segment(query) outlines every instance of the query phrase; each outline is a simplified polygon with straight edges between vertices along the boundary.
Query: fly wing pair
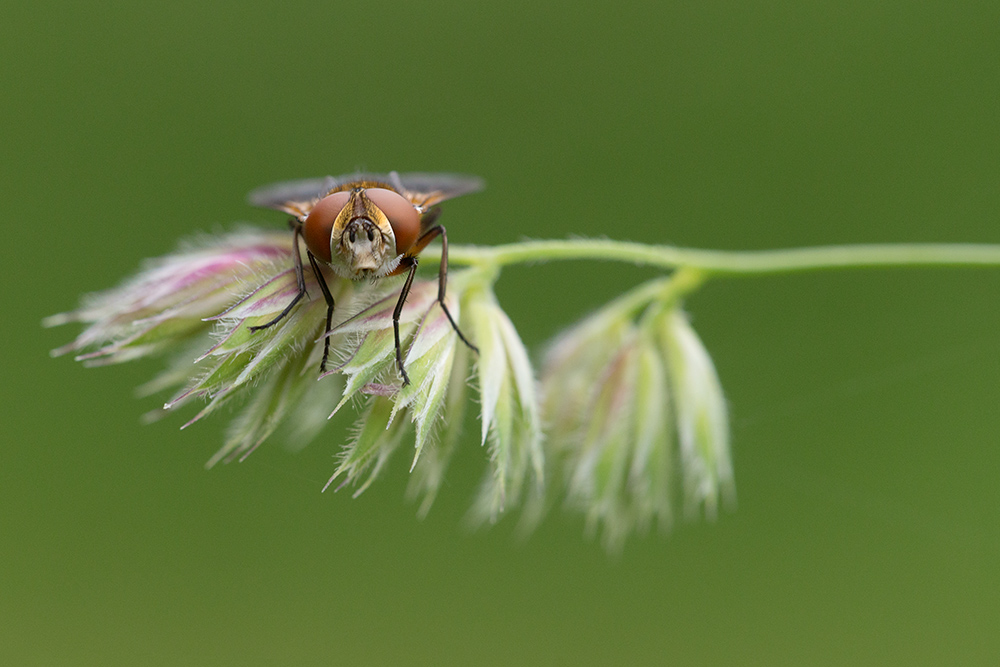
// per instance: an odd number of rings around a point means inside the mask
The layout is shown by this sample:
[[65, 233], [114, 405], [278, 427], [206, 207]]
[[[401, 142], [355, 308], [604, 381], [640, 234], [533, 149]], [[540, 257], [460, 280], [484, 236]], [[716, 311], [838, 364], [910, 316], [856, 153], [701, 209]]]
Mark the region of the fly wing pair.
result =
[[281, 182], [262, 187], [250, 193], [247, 200], [254, 206], [278, 210], [292, 215], [301, 220], [305, 218], [318, 201], [328, 194], [349, 189], [362, 183], [386, 186], [404, 196], [422, 214], [440, 202], [483, 189], [483, 181], [475, 176], [441, 173], [400, 173], [379, 174], [359, 172], [350, 175]]

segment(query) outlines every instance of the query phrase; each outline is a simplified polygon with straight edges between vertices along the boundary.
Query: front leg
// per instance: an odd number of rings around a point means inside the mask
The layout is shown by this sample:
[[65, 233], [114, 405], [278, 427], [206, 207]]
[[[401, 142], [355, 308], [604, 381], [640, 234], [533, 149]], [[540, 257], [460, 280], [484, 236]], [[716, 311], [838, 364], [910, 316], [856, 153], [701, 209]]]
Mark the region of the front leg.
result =
[[401, 259], [400, 265], [394, 270], [399, 273], [408, 268], [407, 276], [393, 312], [393, 321], [396, 364], [403, 381], [402, 386], [406, 387], [409, 383], [409, 379], [404, 367], [402, 358], [399, 325], [400, 316], [413, 282], [417, 267], [418, 262], [416, 257], [406, 256]]
[[334, 300], [316, 259], [311, 251], [307, 251], [308, 258], [315, 276], [320, 287], [327, 304], [326, 324], [324, 334], [324, 351], [320, 367], [320, 373], [325, 372], [326, 364], [328, 360], [330, 347], [330, 337], [332, 322], [332, 318], [335, 304]]

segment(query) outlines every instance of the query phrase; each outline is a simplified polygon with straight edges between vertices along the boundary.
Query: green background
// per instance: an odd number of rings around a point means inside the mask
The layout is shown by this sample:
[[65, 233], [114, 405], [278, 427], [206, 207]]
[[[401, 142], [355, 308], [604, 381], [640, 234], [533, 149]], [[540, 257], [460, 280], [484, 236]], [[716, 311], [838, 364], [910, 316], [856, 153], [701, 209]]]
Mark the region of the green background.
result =
[[[583, 537], [580, 517], [556, 512], [526, 544], [515, 540], [510, 522], [470, 535], [461, 521], [484, 465], [474, 426], [431, 515], [421, 522], [404, 498], [405, 456], [361, 498], [319, 492], [346, 432], [341, 421], [298, 455], [272, 442], [240, 465], [201, 468], [222, 440], [224, 417], [179, 433], [180, 418], [144, 427], [138, 417], [159, 399], [134, 400], [132, 389], [161, 367], [157, 361], [93, 370], [46, 354], [76, 332], [39, 327], [42, 317], [72, 307], [80, 293], [106, 288], [189, 234], [247, 220], [281, 228], [282, 217], [247, 208], [244, 193], [267, 182], [369, 169], [471, 172], [487, 179], [488, 191], [448, 204], [445, 217], [453, 243], [491, 243], [579, 235], [730, 249], [890, 241], [1000, 242], [1000, 3], [949, 2], [362, 3], [49, 3], [7, 2], [0, 31], [0, 214], [4, 224], [0, 481], [0, 662], [7, 664], [995, 664], [1000, 658], [1000, 302], [1000, 270], [908, 270], [829, 273], [710, 283], [687, 303], [695, 326], [713, 355], [731, 406], [739, 508], [713, 523], [681, 524], [670, 536], [632, 539], [617, 559]], [[549, 336], [653, 272], [612, 264], [568, 263], [505, 270], [497, 293], [528, 345], [537, 352]]]

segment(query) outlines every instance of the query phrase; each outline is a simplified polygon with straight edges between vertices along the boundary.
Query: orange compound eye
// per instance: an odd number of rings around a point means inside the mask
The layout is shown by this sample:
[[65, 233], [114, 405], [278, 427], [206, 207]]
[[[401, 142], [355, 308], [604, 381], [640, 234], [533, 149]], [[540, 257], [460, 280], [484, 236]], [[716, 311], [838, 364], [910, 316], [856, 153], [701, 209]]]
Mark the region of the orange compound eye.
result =
[[316, 257], [326, 262], [330, 262], [332, 258], [331, 251], [331, 237], [335, 221], [350, 199], [350, 192], [337, 192], [322, 199], [312, 208], [305, 221], [303, 228], [303, 235], [308, 249]]
[[384, 213], [392, 228], [395, 239], [397, 253], [404, 253], [416, 242], [420, 229], [420, 215], [411, 202], [401, 195], [391, 190], [380, 188], [371, 188], [366, 190], [367, 197]]

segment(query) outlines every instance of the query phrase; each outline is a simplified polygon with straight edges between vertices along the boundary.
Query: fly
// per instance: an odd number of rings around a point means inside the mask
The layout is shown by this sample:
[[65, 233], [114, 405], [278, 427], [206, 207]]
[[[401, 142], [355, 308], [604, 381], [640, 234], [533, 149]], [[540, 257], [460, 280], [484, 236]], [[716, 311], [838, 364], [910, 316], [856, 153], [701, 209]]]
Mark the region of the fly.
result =
[[307, 258], [327, 303], [327, 311], [321, 372], [325, 371], [328, 359], [334, 300], [320, 268], [321, 262], [329, 266], [336, 275], [354, 280], [373, 280], [407, 273], [393, 313], [396, 364], [405, 386], [410, 382], [403, 365], [399, 329], [399, 318], [413, 282], [420, 252], [439, 235], [442, 241], [442, 252], [438, 278], [438, 301], [459, 338], [471, 349], [477, 350], [463, 334], [445, 304], [448, 247], [446, 229], [436, 222], [441, 212], [438, 204], [449, 199], [481, 190], [484, 184], [476, 177], [460, 175], [391, 172], [386, 175], [362, 173], [352, 175], [278, 183], [255, 190], [248, 196], [251, 204], [290, 213], [294, 250], [293, 256], [298, 291], [289, 304], [271, 321], [249, 329], [255, 331], [271, 327], [286, 317], [306, 293], [304, 269], [299, 246], [300, 237], [305, 243]]

